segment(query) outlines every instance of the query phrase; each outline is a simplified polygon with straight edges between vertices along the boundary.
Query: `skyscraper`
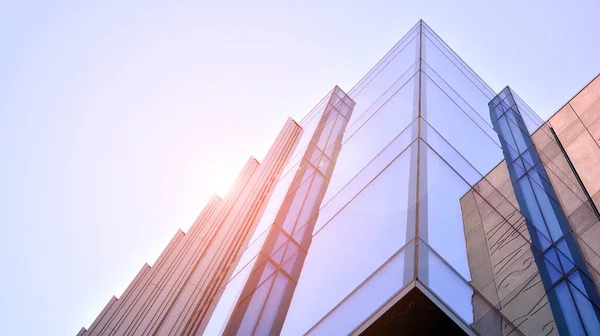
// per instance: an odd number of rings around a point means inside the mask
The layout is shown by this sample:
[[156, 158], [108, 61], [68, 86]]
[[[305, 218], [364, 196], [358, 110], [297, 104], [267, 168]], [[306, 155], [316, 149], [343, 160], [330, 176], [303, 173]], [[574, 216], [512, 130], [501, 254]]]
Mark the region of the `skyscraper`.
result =
[[113, 297], [92, 325], [78, 335], [312, 335], [377, 334], [600, 335], [600, 297], [598, 293], [600, 258], [600, 86], [598, 77], [545, 123], [508, 87], [496, 94], [421, 20], [349, 92], [335, 86], [299, 123], [289, 119], [262, 163], [250, 158], [228, 195], [211, 199], [188, 233], [178, 232], [152, 268], [146, 264], [120, 298]]

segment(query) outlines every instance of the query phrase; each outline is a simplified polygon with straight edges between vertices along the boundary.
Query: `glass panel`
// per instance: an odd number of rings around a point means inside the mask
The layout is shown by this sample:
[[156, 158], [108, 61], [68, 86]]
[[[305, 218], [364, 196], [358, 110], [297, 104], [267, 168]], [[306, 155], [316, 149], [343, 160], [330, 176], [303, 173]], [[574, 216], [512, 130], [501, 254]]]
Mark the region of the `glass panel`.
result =
[[[236, 311], [245, 312], [242, 321], [231, 320], [231, 324], [234, 325], [239, 323], [238, 333], [242, 335], [252, 335], [265, 300], [275, 277], [274, 275], [266, 281], [250, 296], [241, 302], [236, 310]], [[239, 317], [241, 315], [237, 314], [231, 318]]]
[[[394, 84], [390, 87], [378, 93], [380, 94], [374, 102], [366, 101], [360, 97], [354, 97], [357, 99], [357, 103], [348, 126], [346, 134], [344, 136], [344, 142], [355, 133], [359, 129], [396, 95], [405, 88], [415, 90], [418, 83], [418, 63], [416, 63], [401, 74], [395, 74], [399, 76]], [[413, 107], [406, 112], [414, 118], [416, 116], [417, 102], [416, 101]], [[415, 101], [419, 97], [415, 95], [414, 97]], [[414, 113], [408, 113], [408, 111], [412, 111]]]
[[[509, 111], [499, 118], [497, 122], [504, 124], [506, 128], [501, 134], [501, 136], [504, 136], [504, 140], [508, 142], [512, 147], [512, 148], [520, 153], [524, 152], [529, 148], [528, 144], [523, 136], [521, 132], [515, 124], [514, 122], [510, 121], [510, 117], [513, 112]], [[514, 145], [510, 143], [508, 139], [510, 136], [514, 141]]]
[[473, 111], [489, 125], [491, 126], [488, 104], [493, 97], [493, 95], [483, 92], [473, 79], [469, 76], [444, 54], [436, 44], [432, 42], [431, 35], [426, 30], [423, 35], [423, 58], [425, 62], [429, 67], [425, 71], [430, 73], [433, 71], [446, 82], [449, 87], [468, 104]]
[[333, 195], [351, 179], [372, 160], [402, 132], [410, 123], [414, 118], [413, 114], [415, 109], [414, 96], [415, 89], [414, 82], [414, 78], [407, 84], [393, 97], [354, 134], [344, 143], [336, 163], [328, 190], [328, 195]]
[[[425, 98], [424, 105], [422, 108], [424, 117], [430, 125], [436, 129], [443, 138], [447, 141], [468, 161], [481, 173], [487, 173], [501, 161], [504, 157], [499, 145], [496, 142], [497, 137], [493, 138], [476, 124], [473, 120], [466, 115], [455, 102], [450, 99], [428, 76], [423, 76], [423, 80], [424, 90], [422, 94]], [[490, 127], [490, 132], [494, 132]]]
[[[342, 163], [338, 162], [335, 169], [324, 198], [323, 206], [315, 227], [315, 232], [321, 228], [334, 215], [359, 192], [388, 165], [392, 161], [400, 155], [404, 155], [404, 151], [410, 151], [410, 147], [407, 148], [416, 137], [417, 122], [415, 121], [378, 155], [361, 170], [352, 166], [352, 161], [350, 158], [346, 160], [347, 166]], [[352, 152], [347, 154], [352, 157]]]
[[328, 120], [326, 125], [322, 131], [317, 135], [317, 137], [312, 139], [312, 142], [316, 144], [317, 148], [322, 151], [326, 148], [327, 141], [329, 138], [336, 123], [339, 118], [339, 122], [345, 124], [345, 119], [334, 110], [332, 110], [331, 113], [330, 120]]
[[[304, 261], [306, 257], [307, 253], [304, 249], [298, 249], [296, 253], [291, 254], [291, 257], [288, 258], [288, 254], [286, 252], [286, 256], [282, 266], [282, 270], [286, 272], [288, 276], [289, 276], [293, 279], [298, 279], [302, 270], [303, 272]], [[293, 246], [295, 245], [290, 245]]]
[[533, 134], [543, 123], [543, 121], [512, 89], [511, 93], [514, 100], [520, 111], [526, 126], [529, 134]]
[[255, 332], [255, 335], [270, 335], [272, 331], [272, 327], [276, 324], [281, 325], [281, 320], [284, 316], [284, 312], [279, 310], [281, 304], [283, 299], [292, 295], [293, 285], [287, 277], [281, 273], [278, 273], [273, 286], [266, 303]]
[[265, 257], [259, 258], [256, 262], [262, 262], [262, 260], [265, 260], [264, 265], [257, 269], [254, 274], [253, 273], [250, 279], [249, 278], [248, 284], [252, 284], [255, 286], [259, 286], [263, 283], [270, 277], [271, 277], [276, 270], [276, 266], [270, 261]]
[[[313, 178], [308, 179], [293, 193], [289, 194], [278, 215], [277, 221], [285, 231], [291, 234], [295, 225], [303, 205], [308, 194], [313, 180], [315, 175], [320, 175], [317, 173], [313, 174]], [[312, 167], [309, 169], [314, 170]]]
[[269, 230], [264, 230], [254, 241], [254, 242], [249, 245], [243, 253], [242, 253], [236, 268], [232, 275], [232, 279], [244, 268], [255, 259], [255, 258], [260, 251], [269, 233]]
[[[521, 209], [526, 217], [531, 219], [532, 222], [530, 224], [534, 225], [537, 229], [543, 236], [543, 237], [539, 239], [540, 243], [545, 242], [549, 239], [550, 235], [545, 224], [545, 222], [541, 213], [533, 192], [532, 187], [527, 177], [523, 177], [515, 184], [515, 188], [519, 189], [521, 192], [517, 192], [518, 196], [520, 194], [524, 197], [524, 201], [518, 203], [521, 205], [526, 205], [527, 207]], [[546, 249], [547, 246], [540, 245], [539, 248], [542, 249]]]
[[467, 257], [462, 213], [460, 203], [462, 197], [471, 187], [437, 155], [433, 152], [427, 144], [422, 143], [420, 161], [419, 220], [419, 236], [426, 241], [454, 268], [466, 279], [470, 279], [470, 275]]
[[346, 119], [340, 116], [336, 121], [335, 125], [330, 136], [326, 145], [325, 152], [327, 156], [336, 160], [338, 155], [341, 148], [340, 144], [344, 135], [345, 130], [348, 123]]
[[432, 41], [451, 61], [466, 77], [471, 79], [474, 84], [485, 94], [491, 98], [495, 96], [495, 92], [455, 53], [451, 49], [424, 21], [423, 23], [423, 31]]
[[[364, 78], [357, 86], [350, 91], [349, 95], [356, 103], [353, 113], [350, 120], [350, 124], [362, 117], [362, 115], [384, 96], [394, 92], [398, 89], [398, 85], [403, 83], [416, 72], [415, 63], [417, 63], [419, 52], [418, 48], [419, 40], [416, 30], [415, 33], [396, 50], [395, 54], [391, 57], [374, 72], [368, 78]], [[408, 78], [402, 78], [402, 74], [408, 74]]]
[[[533, 223], [538, 227], [537, 223], [546, 223], [547, 228], [553, 241], [557, 241], [563, 234], [558, 216], [563, 214], [559, 205], [551, 198], [548, 195], [538, 184], [542, 182], [538, 178], [536, 183], [534, 177], [538, 174], [536, 173], [528, 174], [529, 181], [536, 199], [541, 211], [544, 219], [544, 221]], [[556, 212], [554, 211], [556, 206]]]
[[494, 126], [498, 132], [498, 136], [503, 146], [504, 157], [509, 163], [514, 160], [519, 156], [518, 152], [516, 150], [516, 143], [511, 131], [510, 126], [504, 117], [502, 117], [496, 121]]
[[317, 167], [323, 176], [331, 177], [333, 170], [334, 166], [334, 162], [326, 155], [323, 155]]
[[[251, 244], [266, 230], [274, 223], [277, 215], [280, 212], [287, 195], [289, 199], [288, 194], [293, 193], [301, 183], [310, 177], [315, 171], [315, 169], [305, 161], [302, 165], [298, 166], [281, 178], [275, 187], [270, 197], [267, 205], [258, 225], [255, 230], [253, 236], [250, 240], [250, 244]], [[301, 178], [296, 176], [298, 174], [304, 174]]]
[[312, 146], [310, 151], [307, 151], [307, 153], [306, 157], [312, 166], [317, 167], [319, 167], [320, 160], [323, 154], [320, 150]]
[[[600, 335], [600, 322], [599, 320], [600, 312], [597, 307], [592, 304], [587, 297], [583, 295], [579, 288], [583, 287], [583, 283], [581, 281], [580, 274], [577, 272], [569, 278], [571, 289], [573, 296], [574, 300], [579, 308], [579, 313], [586, 329], [589, 335]], [[574, 283], [578, 284], [575, 286], [572, 284]]]
[[276, 264], [281, 264], [281, 263], [283, 260], [287, 245], [288, 245], [288, 241], [286, 237], [286, 242], [276, 249], [275, 252], [272, 253], [271, 258]]
[[482, 175], [463, 158], [438, 132], [425, 121], [421, 124], [423, 137], [426, 143], [451, 166], [455, 170], [458, 172], [461, 177], [467, 181], [470, 185], [474, 185], [482, 179]]
[[[325, 317], [306, 334], [311, 335], [321, 335], [348, 334], [353, 330], [359, 326], [377, 310], [395, 296], [414, 276], [414, 266], [412, 262], [406, 262], [414, 259], [414, 242], [411, 242], [395, 255], [355, 291], [348, 296]], [[286, 321], [282, 335], [293, 335], [297, 334], [298, 330], [293, 324]]]
[[412, 236], [407, 237], [407, 228], [409, 200], [415, 200], [414, 195], [409, 198], [409, 181], [410, 151], [406, 151], [399, 157], [320, 230], [314, 236], [291, 304], [286, 323], [291, 323], [297, 333], [303, 333], [316, 323], [362, 283], [407, 242]]
[[418, 256], [419, 254], [418, 267], [419, 279], [429, 288], [449, 307], [468, 324], [473, 323], [473, 309], [472, 302], [473, 292], [472, 288], [435, 253], [421, 240], [418, 241]]
[[204, 334], [209, 335], [222, 335], [225, 328], [234, 309], [255, 262], [257, 258], [254, 258], [250, 265], [244, 268], [235, 276], [232, 279], [226, 286], [208, 323], [204, 331]]
[[560, 302], [560, 308], [564, 317], [569, 336], [570, 335], [586, 335], [580, 320], [576, 307], [569, 289], [568, 282], [562, 282], [553, 289], [553, 291]]
[[555, 248], [551, 248], [544, 254], [546, 258], [538, 258], [538, 260], [544, 261], [544, 266], [546, 267], [549, 278], [551, 283], [555, 283], [562, 279], [564, 273], [563, 269], [557, 270], [552, 266], [555, 265], [560, 268], [561, 266], [557, 252]]
[[[566, 275], [570, 271], [575, 267], [572, 255], [567, 245], [567, 239], [573, 239], [572, 236], [568, 236], [559, 242], [556, 246], [560, 262], [563, 269], [563, 271]], [[572, 246], [577, 246], [575, 242], [576, 241], [572, 241]]]
[[[595, 284], [580, 270], [578, 270], [574, 272], [569, 276], [569, 282], [588, 300], [590, 301], [591, 305], [598, 309], [600, 306], [600, 302], [597, 301], [597, 297], [594, 295], [588, 295], [588, 289], [594, 290]], [[587, 303], [583, 307], [590, 307]]]
[[306, 198], [306, 200], [302, 206], [302, 210], [298, 218], [297, 223], [295, 226], [294, 233], [296, 233], [298, 229], [306, 224], [317, 214], [318, 208], [321, 203], [323, 194], [324, 194], [326, 186], [325, 184], [327, 183], [324, 177], [320, 174], [315, 174], [310, 190]]
[[[295, 169], [306, 151], [307, 147], [319, 125], [324, 126], [321, 121], [326, 105], [320, 106], [318, 111], [313, 114], [310, 119], [306, 120], [307, 124], [301, 124], [303, 130], [293, 153], [289, 158], [287, 162], [282, 171], [282, 175], [287, 174], [292, 170]], [[329, 99], [329, 94], [326, 98], [325, 104]]]

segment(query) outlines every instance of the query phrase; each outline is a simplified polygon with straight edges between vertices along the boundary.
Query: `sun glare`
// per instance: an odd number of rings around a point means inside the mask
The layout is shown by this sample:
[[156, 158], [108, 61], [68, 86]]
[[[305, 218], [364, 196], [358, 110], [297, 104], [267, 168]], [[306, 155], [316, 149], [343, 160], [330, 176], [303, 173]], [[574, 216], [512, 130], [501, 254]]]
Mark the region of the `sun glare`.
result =
[[211, 177], [211, 189], [221, 198], [225, 197], [230, 190], [236, 176], [235, 173], [227, 171], [228, 170], [224, 170], [216, 174]]

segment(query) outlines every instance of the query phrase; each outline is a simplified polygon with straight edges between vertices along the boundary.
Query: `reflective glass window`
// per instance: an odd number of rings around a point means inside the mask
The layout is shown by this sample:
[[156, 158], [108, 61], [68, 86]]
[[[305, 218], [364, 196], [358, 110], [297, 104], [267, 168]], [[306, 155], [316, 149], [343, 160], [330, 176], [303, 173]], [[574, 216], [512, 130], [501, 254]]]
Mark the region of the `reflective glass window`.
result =
[[303, 333], [316, 323], [380, 267], [412, 237], [407, 237], [407, 225], [409, 205], [409, 172], [411, 152], [407, 151], [393, 162], [319, 231], [314, 236], [290, 307], [286, 322], [296, 333]]

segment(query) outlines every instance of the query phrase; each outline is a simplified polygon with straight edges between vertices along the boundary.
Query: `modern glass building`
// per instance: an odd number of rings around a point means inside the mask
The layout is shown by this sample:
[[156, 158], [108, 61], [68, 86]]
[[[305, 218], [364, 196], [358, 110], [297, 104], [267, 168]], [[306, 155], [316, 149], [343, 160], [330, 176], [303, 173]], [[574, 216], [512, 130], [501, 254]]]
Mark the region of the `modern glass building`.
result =
[[228, 195], [211, 199], [187, 234], [179, 231], [152, 267], [145, 265], [120, 298], [113, 297], [88, 329], [82, 328], [78, 335], [383, 335], [393, 334], [494, 335], [600, 335], [600, 142], [600, 77], [596, 78], [547, 121], [542, 121], [509, 86], [497, 94], [480, 78], [421, 20], [350, 91], [334, 87], [299, 123], [289, 119], [261, 164], [251, 157]]

